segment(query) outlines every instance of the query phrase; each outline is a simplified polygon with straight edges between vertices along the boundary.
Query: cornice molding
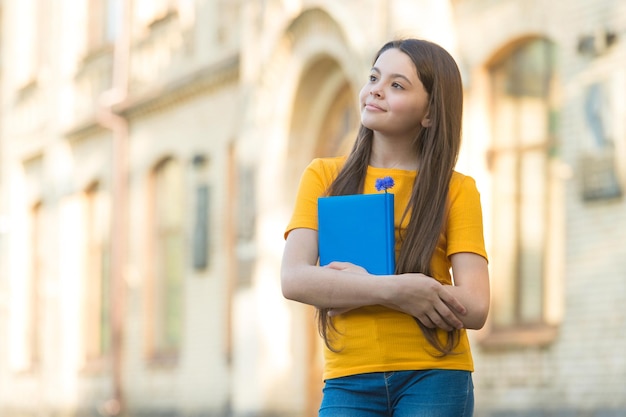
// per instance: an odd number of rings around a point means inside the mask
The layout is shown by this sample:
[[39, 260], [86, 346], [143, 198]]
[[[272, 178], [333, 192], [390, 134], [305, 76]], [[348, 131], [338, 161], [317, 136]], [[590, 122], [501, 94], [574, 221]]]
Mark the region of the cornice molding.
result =
[[[119, 116], [129, 119], [140, 117], [153, 112], [160, 111], [195, 97], [218, 89], [226, 85], [235, 83], [239, 80], [240, 72], [240, 59], [238, 54], [234, 54], [229, 57], [212, 65], [207, 66], [171, 82], [153, 86], [141, 95], [131, 96], [125, 101], [113, 106], [112, 111]], [[94, 114], [93, 118], [79, 122], [65, 134], [67, 138], [78, 139], [90, 136], [105, 129], [98, 121]]]
[[240, 74], [240, 59], [238, 53], [214, 64], [203, 68], [171, 82], [159, 86], [155, 86], [140, 95], [132, 96], [127, 100], [113, 107], [114, 113], [130, 119], [161, 110], [200, 95], [217, 89], [225, 85], [237, 82]]

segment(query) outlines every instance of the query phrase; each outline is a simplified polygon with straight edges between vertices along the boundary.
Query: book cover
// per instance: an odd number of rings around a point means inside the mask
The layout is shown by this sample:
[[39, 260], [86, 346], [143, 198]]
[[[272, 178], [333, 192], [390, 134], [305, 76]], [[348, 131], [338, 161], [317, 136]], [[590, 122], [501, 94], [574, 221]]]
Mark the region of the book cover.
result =
[[322, 197], [318, 198], [318, 221], [319, 249], [320, 265], [324, 266], [333, 261], [351, 262], [364, 268], [370, 273], [376, 275], [386, 275], [393, 274], [395, 269], [394, 199], [394, 194], [385, 192], [378, 194], [366, 194]]

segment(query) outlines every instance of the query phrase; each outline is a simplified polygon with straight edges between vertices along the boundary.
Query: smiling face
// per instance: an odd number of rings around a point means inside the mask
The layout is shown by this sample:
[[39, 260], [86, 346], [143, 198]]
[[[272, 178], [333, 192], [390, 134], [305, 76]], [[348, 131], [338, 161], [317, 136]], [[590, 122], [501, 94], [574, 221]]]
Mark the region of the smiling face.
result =
[[398, 49], [393, 48], [385, 51], [379, 56], [370, 72], [369, 80], [360, 91], [361, 121], [364, 126], [378, 133], [391, 137], [403, 137], [409, 139], [415, 138], [420, 129], [428, 126], [430, 122], [427, 115], [429, 96], [419, 78], [414, 64], [408, 55]]

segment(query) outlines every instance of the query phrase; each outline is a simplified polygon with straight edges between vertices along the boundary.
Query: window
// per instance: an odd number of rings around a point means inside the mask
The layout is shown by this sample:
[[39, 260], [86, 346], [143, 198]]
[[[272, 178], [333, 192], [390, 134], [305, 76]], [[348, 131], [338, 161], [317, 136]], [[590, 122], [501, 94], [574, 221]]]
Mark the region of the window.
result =
[[122, 14], [122, 0], [89, 0], [88, 7], [88, 44], [90, 49], [96, 49], [114, 42], [120, 30]]
[[551, 265], [555, 260], [551, 258], [554, 229], [551, 225], [554, 202], [551, 190], [550, 158], [553, 149], [556, 126], [556, 113], [553, 108], [555, 77], [555, 49], [548, 41], [538, 39], [523, 43], [491, 65], [489, 69], [492, 91], [492, 146], [489, 152], [489, 163], [493, 180], [493, 248], [490, 254], [494, 289], [491, 319], [494, 330], [501, 329], [540, 327], [547, 323], [548, 294]]
[[150, 291], [148, 303], [149, 337], [149, 353], [150, 359], [161, 362], [176, 361], [181, 342], [182, 332], [183, 283], [184, 265], [183, 204], [182, 169], [181, 164], [173, 158], [169, 158], [157, 165], [153, 173], [152, 200], [152, 269]]
[[108, 197], [98, 184], [94, 184], [85, 191], [86, 238], [85, 256], [86, 258], [83, 285], [84, 290], [83, 323], [83, 333], [85, 350], [84, 354], [87, 364], [101, 360], [109, 354], [111, 349], [111, 317], [110, 310], [111, 302], [110, 259], [109, 242], [108, 238], [109, 234]]
[[43, 217], [43, 204], [37, 203], [31, 209], [30, 213], [31, 233], [30, 237], [31, 257], [31, 261], [30, 278], [27, 289], [26, 316], [26, 325], [25, 332], [26, 340], [25, 347], [27, 352], [26, 357], [26, 369], [32, 371], [37, 370], [41, 364], [42, 348], [41, 338], [42, 332], [41, 326], [44, 308], [44, 300], [42, 295], [43, 281], [43, 262], [45, 250], [44, 248], [43, 229], [44, 222]]
[[47, 38], [50, 34], [50, 30], [53, 25], [51, 21], [50, 2], [42, 0], [26, 0], [14, 3], [14, 18], [19, 20], [19, 24], [13, 25], [12, 37], [11, 41], [15, 46], [15, 51], [11, 57], [11, 67], [16, 78], [15, 83], [23, 89], [37, 84], [40, 70], [50, 62], [46, 60], [49, 48], [45, 47]]

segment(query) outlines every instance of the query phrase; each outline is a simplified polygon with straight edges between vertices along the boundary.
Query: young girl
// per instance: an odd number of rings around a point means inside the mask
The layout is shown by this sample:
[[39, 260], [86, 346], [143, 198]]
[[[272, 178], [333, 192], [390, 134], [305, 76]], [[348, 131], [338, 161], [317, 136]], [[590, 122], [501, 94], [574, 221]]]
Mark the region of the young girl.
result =
[[[360, 92], [361, 127], [352, 150], [347, 157], [316, 159], [307, 168], [302, 177], [293, 216], [288, 226], [281, 275], [282, 291], [286, 298], [317, 307], [319, 331], [325, 343], [324, 391], [319, 417], [392, 416], [396, 417], [471, 416], [473, 412], [472, 357], [465, 329], [479, 329], [484, 325], [488, 312], [490, 294], [486, 252], [484, 245], [480, 198], [474, 180], [453, 170], [459, 153], [462, 115], [462, 84], [458, 68], [452, 57], [438, 45], [422, 40], [409, 39], [385, 44], [378, 53], [367, 82]], [[358, 265], [335, 261], [324, 267], [318, 266], [317, 199], [321, 196], [376, 192], [375, 180], [388, 176], [394, 179], [396, 247], [396, 272], [389, 276], [372, 275]]]

